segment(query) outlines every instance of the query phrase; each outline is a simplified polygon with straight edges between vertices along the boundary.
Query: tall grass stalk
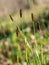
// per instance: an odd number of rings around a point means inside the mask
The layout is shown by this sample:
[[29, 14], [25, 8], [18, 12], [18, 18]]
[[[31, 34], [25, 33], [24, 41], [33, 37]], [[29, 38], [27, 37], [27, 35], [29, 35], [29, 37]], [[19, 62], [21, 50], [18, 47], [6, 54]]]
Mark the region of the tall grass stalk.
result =
[[[29, 59], [28, 55], [30, 54], [28, 54], [29, 48], [32, 52], [31, 46], [30, 48], [29, 42], [28, 42], [26, 37], [23, 33], [18, 26], [17, 27], [19, 31], [19, 33], [24, 40], [25, 44], [27, 48], [26, 49], [26, 57], [27, 65], [29, 64], [28, 58]], [[21, 53], [19, 47], [18, 48], [18, 53]], [[18, 56], [17, 54], [17, 63], [19, 63]], [[16, 43], [18, 47], [18, 43], [16, 42], [16, 38], [14, 42], [15, 43]], [[21, 18], [21, 22], [23, 22], [22, 16]], [[13, 24], [14, 24], [14, 23], [13, 22]], [[13, 36], [13, 35], [12, 34], [12, 36]], [[14, 36], [15, 36], [15, 35], [14, 34]], [[13, 39], [14, 39], [14, 38], [13, 37]]]

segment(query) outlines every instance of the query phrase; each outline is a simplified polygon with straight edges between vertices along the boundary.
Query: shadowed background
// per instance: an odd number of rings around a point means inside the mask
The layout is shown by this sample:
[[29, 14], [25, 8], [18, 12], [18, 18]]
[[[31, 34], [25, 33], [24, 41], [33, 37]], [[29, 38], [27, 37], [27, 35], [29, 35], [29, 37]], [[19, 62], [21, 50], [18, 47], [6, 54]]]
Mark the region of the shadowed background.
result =
[[18, 11], [20, 8], [25, 9], [30, 9], [34, 8], [38, 6], [38, 7], [43, 6], [41, 7], [46, 6], [49, 4], [49, 0], [0, 0], [0, 16], [4, 15], [2, 14], [6, 14], [9, 13], [7, 14], [12, 13]]

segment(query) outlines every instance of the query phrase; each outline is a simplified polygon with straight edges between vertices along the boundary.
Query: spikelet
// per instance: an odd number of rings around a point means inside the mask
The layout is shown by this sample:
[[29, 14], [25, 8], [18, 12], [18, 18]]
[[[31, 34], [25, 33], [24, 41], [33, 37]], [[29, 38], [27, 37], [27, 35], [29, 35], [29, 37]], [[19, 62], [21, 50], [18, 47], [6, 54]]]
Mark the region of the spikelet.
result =
[[16, 35], [18, 36], [19, 31], [17, 26], [16, 28]]
[[20, 9], [20, 18], [22, 18], [22, 9]]
[[33, 14], [33, 13], [31, 13], [31, 18], [33, 22], [33, 17], [34, 19]]
[[11, 15], [9, 15], [10, 18], [13, 23], [13, 19]]
[[37, 31], [38, 30], [40, 30], [40, 25], [38, 21], [36, 24]]

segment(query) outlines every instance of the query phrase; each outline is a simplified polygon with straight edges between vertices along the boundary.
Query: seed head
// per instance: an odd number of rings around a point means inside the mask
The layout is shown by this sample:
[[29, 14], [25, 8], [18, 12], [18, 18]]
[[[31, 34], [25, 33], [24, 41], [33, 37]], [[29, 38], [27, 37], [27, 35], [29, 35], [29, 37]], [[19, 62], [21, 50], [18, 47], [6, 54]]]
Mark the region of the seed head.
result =
[[16, 31], [16, 35], [18, 36], [19, 31], [17, 26]]
[[34, 19], [33, 14], [33, 13], [31, 13], [31, 18], [33, 22], [33, 17]]
[[20, 18], [22, 18], [22, 9], [20, 9]]
[[38, 21], [36, 24], [37, 31], [38, 30], [40, 30], [40, 25]]
[[11, 15], [9, 15], [10, 18], [13, 23], [13, 19]]

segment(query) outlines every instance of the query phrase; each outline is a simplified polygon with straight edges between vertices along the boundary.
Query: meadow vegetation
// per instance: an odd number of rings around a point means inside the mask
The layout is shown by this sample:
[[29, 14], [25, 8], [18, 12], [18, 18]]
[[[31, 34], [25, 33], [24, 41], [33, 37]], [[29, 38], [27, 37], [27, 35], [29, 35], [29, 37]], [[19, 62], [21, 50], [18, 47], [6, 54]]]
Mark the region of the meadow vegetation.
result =
[[10, 15], [2, 16], [4, 17], [0, 18], [0, 65], [49, 65], [49, 9], [47, 6], [46, 8], [35, 11], [31, 12], [33, 11], [23, 11], [21, 10], [17, 13]]

